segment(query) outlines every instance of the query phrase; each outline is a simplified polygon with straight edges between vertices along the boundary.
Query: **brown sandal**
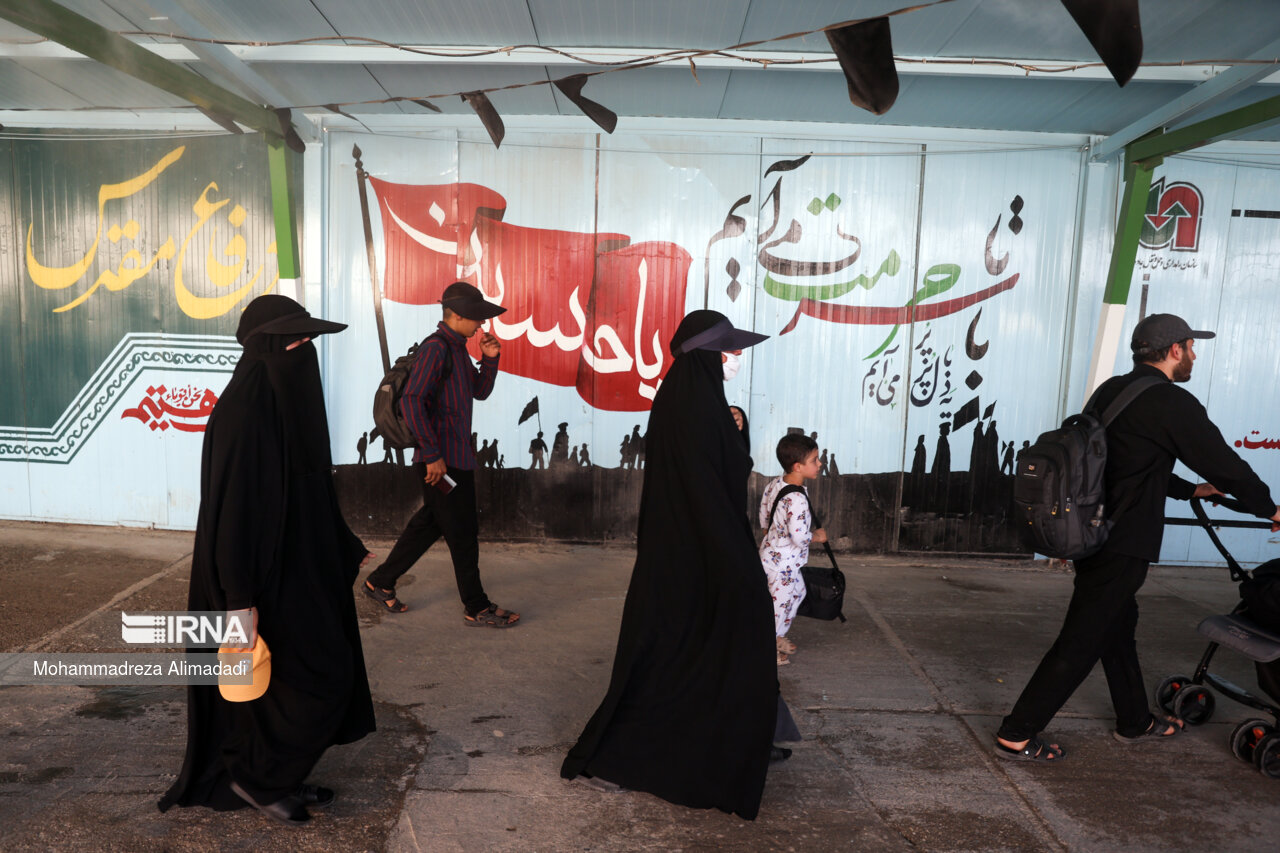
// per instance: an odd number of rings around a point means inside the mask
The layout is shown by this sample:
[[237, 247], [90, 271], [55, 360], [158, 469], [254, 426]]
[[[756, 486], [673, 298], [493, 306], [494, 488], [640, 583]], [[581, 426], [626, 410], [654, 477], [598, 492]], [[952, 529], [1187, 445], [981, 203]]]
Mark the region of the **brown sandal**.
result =
[[500, 608], [493, 604], [486, 608], [474, 614], [464, 613], [464, 620], [467, 625], [478, 627], [489, 627], [498, 629], [507, 628], [515, 625], [520, 620], [520, 614]]

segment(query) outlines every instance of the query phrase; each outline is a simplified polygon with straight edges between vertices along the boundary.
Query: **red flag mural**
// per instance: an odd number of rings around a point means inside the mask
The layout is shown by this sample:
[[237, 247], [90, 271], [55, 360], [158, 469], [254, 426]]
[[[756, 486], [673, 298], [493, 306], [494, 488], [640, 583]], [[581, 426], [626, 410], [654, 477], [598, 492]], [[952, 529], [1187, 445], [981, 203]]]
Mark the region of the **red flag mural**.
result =
[[[690, 253], [670, 242], [647, 242], [600, 254], [596, 261], [596, 276], [588, 316], [587, 333], [577, 377], [577, 388], [585, 400], [609, 400], [611, 405], [600, 407], [620, 411], [647, 411], [670, 359], [666, 346], [684, 313], [685, 284], [691, 263]], [[669, 286], [669, 282], [679, 282], [679, 287]]]
[[586, 324], [585, 309], [592, 292], [596, 258], [600, 246], [624, 246], [630, 241], [626, 235], [584, 233], [523, 227], [481, 217], [475, 225], [473, 251], [479, 255], [477, 285], [489, 300], [505, 306], [508, 312], [491, 320], [491, 330], [503, 343], [502, 370], [564, 387], [576, 384]]
[[479, 215], [500, 220], [506, 209], [505, 198], [481, 185], [463, 183], [444, 185], [412, 185], [395, 183], [369, 177], [381, 207], [386, 261], [383, 289], [384, 299], [407, 304], [429, 304], [437, 302], [444, 287], [458, 279], [474, 283], [470, 242], [473, 227]]
[[[456, 279], [471, 282], [509, 311], [485, 324], [503, 343], [503, 371], [564, 387], [575, 386], [591, 407], [614, 411], [646, 411], [670, 361], [666, 345], [683, 316], [690, 254], [674, 243], [651, 242], [630, 246], [627, 234], [587, 233], [533, 228], [501, 222], [507, 206], [502, 195], [476, 184], [406, 185], [370, 178], [382, 212], [386, 268], [383, 298], [395, 302], [424, 305], [437, 301], [443, 288]], [[478, 342], [470, 347], [478, 358]]]

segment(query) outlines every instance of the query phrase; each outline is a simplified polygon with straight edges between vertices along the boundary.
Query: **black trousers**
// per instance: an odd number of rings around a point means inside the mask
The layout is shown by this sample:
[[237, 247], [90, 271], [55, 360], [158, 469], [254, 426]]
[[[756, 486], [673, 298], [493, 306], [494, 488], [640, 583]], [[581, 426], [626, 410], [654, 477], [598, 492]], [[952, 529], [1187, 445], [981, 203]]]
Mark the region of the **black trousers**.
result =
[[412, 465], [413, 474], [423, 486], [424, 504], [410, 520], [386, 560], [368, 576], [369, 582], [381, 589], [394, 589], [397, 580], [415, 564], [442, 535], [449, 547], [460, 597], [466, 611], [473, 614], [491, 606], [481, 583], [478, 564], [478, 525], [474, 471], [448, 468], [448, 474], [457, 484], [446, 496], [437, 487], [424, 483], [425, 463], [417, 462]]
[[1143, 733], [1152, 721], [1136, 648], [1135, 633], [1138, 616], [1136, 593], [1147, 578], [1148, 560], [1104, 552], [1075, 562], [1074, 590], [1062, 628], [1001, 727], [998, 736], [1011, 741], [1023, 741], [1042, 732], [1100, 659], [1116, 714], [1116, 730], [1127, 737]]

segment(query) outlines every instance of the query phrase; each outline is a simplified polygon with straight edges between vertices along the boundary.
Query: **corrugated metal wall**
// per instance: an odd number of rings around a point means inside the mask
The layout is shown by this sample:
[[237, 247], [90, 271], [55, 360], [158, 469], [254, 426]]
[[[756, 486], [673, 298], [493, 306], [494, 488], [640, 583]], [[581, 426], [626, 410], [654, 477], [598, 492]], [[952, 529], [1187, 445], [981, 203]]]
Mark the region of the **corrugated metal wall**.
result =
[[[934, 141], [871, 142], [724, 136], [512, 133], [497, 151], [481, 133], [447, 130], [415, 137], [327, 134], [304, 217], [319, 220], [321, 269], [303, 270], [321, 313], [352, 327], [322, 345], [337, 477], [355, 527], [393, 534], [420, 498], [402, 462], [371, 435], [370, 397], [385, 363], [436, 327], [439, 291], [456, 277], [471, 280], [510, 309], [492, 328], [504, 343], [503, 369], [492, 397], [476, 406], [475, 437], [483, 468], [478, 479], [485, 536], [626, 540], [634, 535], [648, 403], [670, 358], [666, 342], [686, 310], [708, 306], [771, 338], [745, 355], [742, 372], [725, 389], [750, 418], [755, 495], [777, 471], [772, 447], [790, 429], [816, 434], [828, 467], [813, 489], [833, 534], [856, 549], [1002, 553], [1018, 550], [1006, 520], [1012, 455], [1079, 404], [1106, 268], [1119, 184], [1114, 166], [1089, 165], [1074, 147], [957, 144]], [[8, 142], [0, 215], [7, 255], [0, 267], [0, 516], [190, 527], [195, 520], [201, 416], [224, 384], [239, 348], [230, 339], [240, 306], [275, 282], [265, 151], [255, 137], [210, 139]], [[1280, 480], [1280, 431], [1267, 426], [1280, 354], [1266, 322], [1280, 244], [1277, 173], [1265, 163], [1226, 163], [1171, 157], [1160, 172], [1127, 320], [1130, 330], [1142, 312], [1173, 311], [1220, 334], [1205, 345], [1190, 387], [1263, 479]], [[1214, 554], [1194, 531], [1172, 530], [1165, 561], [1212, 562]], [[1243, 531], [1228, 538], [1244, 560], [1264, 560], [1272, 539]]]
[[6, 238], [0, 314], [5, 370], [0, 400], [0, 513], [9, 517], [184, 527], [194, 525], [203, 421], [230, 373], [238, 347], [226, 345], [245, 303], [272, 286], [277, 278], [265, 147], [258, 136], [205, 138], [14, 140], [4, 144], [9, 160], [0, 207]]

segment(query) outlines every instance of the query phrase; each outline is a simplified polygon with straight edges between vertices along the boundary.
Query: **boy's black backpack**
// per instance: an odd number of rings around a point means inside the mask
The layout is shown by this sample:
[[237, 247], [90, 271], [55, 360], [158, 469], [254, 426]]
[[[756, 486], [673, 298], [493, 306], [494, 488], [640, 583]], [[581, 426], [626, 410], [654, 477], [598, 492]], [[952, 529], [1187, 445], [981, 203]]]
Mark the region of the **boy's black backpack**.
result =
[[[415, 344], [410, 347], [405, 355], [398, 358], [380, 382], [376, 391], [373, 403], [373, 417], [377, 431], [383, 438], [386, 447], [397, 449], [415, 448], [417, 443], [400, 410], [400, 399], [416, 360], [421, 345]], [[437, 395], [451, 374], [452, 360], [447, 354], [436, 389]], [[439, 337], [439, 332], [426, 338]]]
[[1049, 557], [1074, 560], [1089, 556], [1101, 549], [1113, 524], [1105, 517], [1104, 478], [1107, 454], [1106, 427], [1141, 393], [1162, 381], [1156, 377], [1142, 377], [1130, 382], [1100, 416], [1094, 412], [1094, 398], [1090, 399], [1082, 413], [1068, 417], [1059, 428], [1040, 435], [1035, 443], [1018, 453], [1013, 494], [1013, 516], [1023, 543], [1035, 552]]

